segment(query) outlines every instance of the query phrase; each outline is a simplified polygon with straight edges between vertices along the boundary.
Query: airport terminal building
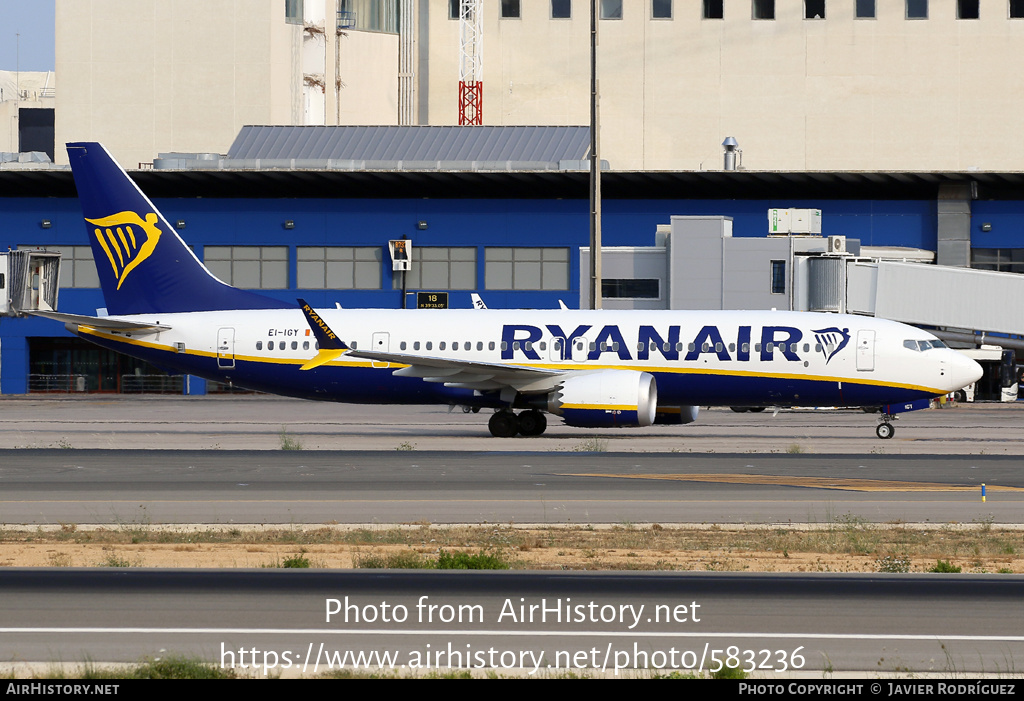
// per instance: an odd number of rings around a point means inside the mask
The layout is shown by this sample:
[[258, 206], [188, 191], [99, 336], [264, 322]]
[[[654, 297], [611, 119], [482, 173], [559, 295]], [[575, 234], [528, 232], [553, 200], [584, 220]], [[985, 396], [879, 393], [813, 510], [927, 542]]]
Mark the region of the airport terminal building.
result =
[[[0, 250], [45, 248], [62, 252], [59, 311], [94, 315], [104, 304], [62, 143], [95, 140], [106, 144], [215, 276], [293, 304], [298, 296], [319, 307], [415, 307], [418, 292], [447, 293], [450, 307], [469, 307], [474, 291], [492, 308], [576, 308], [586, 296], [588, 243], [587, 11], [583, 0], [481, 0], [484, 61], [482, 126], [458, 126], [459, 3], [400, 0], [259, 0], [245, 16], [163, 0], [134, 3], [132, 20], [119, 15], [117, 2], [57, 2], [56, 164], [0, 163]], [[871, 274], [883, 296], [922, 299], [957, 314], [916, 321], [930, 328], [1020, 336], [1024, 331], [1015, 300], [1024, 271], [1024, 86], [1012, 66], [1024, 31], [1024, 7], [1012, 0], [863, 2], [859, 0], [601, 2], [603, 213], [606, 308], [822, 308], [810, 278], [836, 263], [807, 263], [812, 258], [843, 257], [841, 285]], [[0, 322], [0, 393], [46, 392], [224, 391], [93, 347], [44, 319], [1, 317]], [[910, 292], [887, 286], [885, 275], [904, 275], [877, 262], [1000, 273], [971, 279], [905, 276]], [[818, 230], [772, 230], [771, 210], [820, 212]], [[884, 314], [885, 306], [858, 287], [851, 307], [844, 295], [833, 310]], [[389, 242], [404, 239], [412, 248], [412, 268], [405, 277], [393, 270]], [[734, 136], [742, 153], [728, 170], [721, 143]], [[112, 54], [114, 34], [136, 49]]]

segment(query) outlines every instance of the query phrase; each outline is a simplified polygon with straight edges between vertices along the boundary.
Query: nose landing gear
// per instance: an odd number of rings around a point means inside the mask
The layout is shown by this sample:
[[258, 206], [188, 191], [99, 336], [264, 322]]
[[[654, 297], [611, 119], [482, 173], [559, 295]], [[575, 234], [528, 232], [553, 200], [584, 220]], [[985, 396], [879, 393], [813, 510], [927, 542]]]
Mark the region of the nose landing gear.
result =
[[876, 435], [881, 439], [890, 439], [895, 433], [895, 429], [891, 422], [897, 420], [898, 416], [891, 414], [882, 413], [880, 416], [880, 421], [876, 429]]

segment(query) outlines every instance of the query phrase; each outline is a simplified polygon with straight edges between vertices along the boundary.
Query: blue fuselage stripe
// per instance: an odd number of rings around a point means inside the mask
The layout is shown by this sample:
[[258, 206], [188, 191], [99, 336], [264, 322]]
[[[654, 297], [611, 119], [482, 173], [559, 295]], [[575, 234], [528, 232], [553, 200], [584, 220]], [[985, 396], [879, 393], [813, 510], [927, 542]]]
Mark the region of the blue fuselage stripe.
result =
[[[140, 358], [159, 366], [249, 389], [302, 398], [365, 404], [463, 404], [479, 406], [503, 406], [497, 397], [490, 394], [477, 395], [473, 390], [449, 387], [417, 378], [393, 376], [394, 368], [328, 364], [306, 371], [300, 370], [301, 362], [264, 362], [235, 358], [233, 368], [221, 368], [216, 357], [186, 354], [113, 340], [108, 337], [89, 334], [85, 338], [102, 346]], [[810, 379], [768, 375], [687, 372], [667, 372], [663, 370], [647, 370], [656, 377], [659, 406], [721, 406], [744, 405], [782, 406], [868, 406], [905, 403], [935, 395], [922, 389], [821, 378]], [[578, 364], [568, 369], [581, 369]]]

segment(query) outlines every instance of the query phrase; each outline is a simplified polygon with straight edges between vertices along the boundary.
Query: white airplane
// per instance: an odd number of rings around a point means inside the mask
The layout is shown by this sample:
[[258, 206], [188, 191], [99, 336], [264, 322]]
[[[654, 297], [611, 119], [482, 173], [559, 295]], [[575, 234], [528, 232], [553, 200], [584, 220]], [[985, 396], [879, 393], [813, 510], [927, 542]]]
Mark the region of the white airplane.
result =
[[109, 315], [98, 318], [45, 311], [37, 314], [64, 322], [69, 330], [99, 345], [187, 374], [281, 395], [350, 403], [461, 405], [468, 409], [493, 408], [489, 431], [499, 437], [542, 435], [551, 414], [576, 427], [622, 427], [694, 422], [700, 406], [765, 407], [805, 406], [882, 407], [877, 436], [891, 438], [893, 416], [978, 380], [981, 366], [921, 329], [871, 317], [778, 311], [694, 311], [454, 310], [314, 309], [300, 299], [297, 307], [230, 286], [215, 278], [191, 252], [167, 221], [99, 143], [73, 143], [68, 150]]

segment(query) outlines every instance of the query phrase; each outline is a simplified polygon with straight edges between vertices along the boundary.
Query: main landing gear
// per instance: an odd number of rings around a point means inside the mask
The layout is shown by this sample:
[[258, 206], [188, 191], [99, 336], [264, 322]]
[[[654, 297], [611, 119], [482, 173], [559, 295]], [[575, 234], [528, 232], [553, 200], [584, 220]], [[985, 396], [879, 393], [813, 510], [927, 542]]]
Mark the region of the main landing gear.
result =
[[489, 421], [488, 427], [492, 435], [496, 437], [513, 437], [519, 434], [526, 436], [538, 436], [544, 433], [548, 424], [544, 413], [536, 410], [529, 410], [521, 412], [518, 416], [510, 410], [500, 410], [493, 414]]
[[890, 439], [895, 433], [895, 429], [891, 422], [897, 420], [898, 416], [890, 414], [882, 413], [880, 417], [880, 422], [876, 428], [876, 435], [881, 439]]

